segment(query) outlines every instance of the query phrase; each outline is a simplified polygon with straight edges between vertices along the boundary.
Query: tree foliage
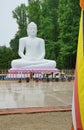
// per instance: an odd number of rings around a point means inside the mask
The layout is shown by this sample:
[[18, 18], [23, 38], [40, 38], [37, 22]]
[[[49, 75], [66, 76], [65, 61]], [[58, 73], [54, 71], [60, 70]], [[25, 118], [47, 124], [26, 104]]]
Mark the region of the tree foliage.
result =
[[30, 2], [29, 0], [28, 13], [28, 18], [29, 22], [34, 21], [37, 25], [39, 27], [40, 22], [41, 10], [40, 5], [40, 1], [38, 0], [31, 0]]
[[0, 69], [7, 69], [11, 67], [10, 64], [11, 66], [11, 61], [13, 58], [13, 54], [11, 49], [9, 48], [4, 47], [6, 46], [1, 46], [0, 49]]
[[59, 38], [58, 42], [60, 43], [60, 50], [59, 55], [57, 59], [59, 61], [61, 57], [61, 64], [59, 65], [63, 65], [59, 67], [68, 68], [74, 68], [75, 66], [76, 55], [77, 45], [78, 33], [79, 23], [80, 11], [79, 4], [79, 0], [68, 0], [68, 1], [66, 0], [62, 1], [64, 0], [59, 0], [58, 16], [59, 32]]
[[[15, 18], [18, 25], [19, 31], [21, 33], [20, 31], [22, 31], [22, 35], [24, 35], [24, 33], [23, 32], [24, 32], [27, 26], [27, 21], [28, 21], [27, 15], [29, 14], [27, 13], [27, 7], [25, 6], [25, 4], [21, 4], [21, 5], [15, 8], [15, 10], [11, 12], [13, 13], [13, 18]], [[23, 31], [22, 30], [23, 30]]]

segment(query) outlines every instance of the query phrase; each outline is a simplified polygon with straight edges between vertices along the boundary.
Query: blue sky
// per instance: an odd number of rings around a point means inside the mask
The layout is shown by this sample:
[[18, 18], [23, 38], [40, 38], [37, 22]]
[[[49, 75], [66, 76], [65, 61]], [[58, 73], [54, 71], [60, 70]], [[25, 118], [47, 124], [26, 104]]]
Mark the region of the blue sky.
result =
[[4, 45], [9, 46], [9, 42], [14, 36], [18, 28], [18, 26], [15, 19], [13, 18], [12, 17], [12, 12], [16, 7], [22, 3], [25, 3], [27, 5], [28, 4], [28, 0], [3, 0], [1, 1], [0, 2], [0, 45]]

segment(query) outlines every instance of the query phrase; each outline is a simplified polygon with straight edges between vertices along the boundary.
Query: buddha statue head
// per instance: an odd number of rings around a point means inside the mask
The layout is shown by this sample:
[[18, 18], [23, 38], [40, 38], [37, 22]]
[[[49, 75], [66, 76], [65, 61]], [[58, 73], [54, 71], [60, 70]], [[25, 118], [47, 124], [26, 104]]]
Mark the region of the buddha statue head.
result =
[[27, 30], [28, 36], [32, 37], [32, 38], [36, 36], [37, 34], [37, 25], [33, 22], [32, 22], [28, 24]]

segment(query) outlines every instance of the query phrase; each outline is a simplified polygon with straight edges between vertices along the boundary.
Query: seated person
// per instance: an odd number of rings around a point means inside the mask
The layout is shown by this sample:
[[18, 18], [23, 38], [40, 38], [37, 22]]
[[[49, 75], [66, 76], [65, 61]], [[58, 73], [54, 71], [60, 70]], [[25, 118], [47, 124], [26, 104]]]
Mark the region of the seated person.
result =
[[[16, 59], [11, 62], [12, 69], [13, 68], [55, 68], [56, 66], [56, 62], [52, 60], [44, 59], [45, 55], [45, 44], [43, 39], [36, 37], [37, 31], [37, 25], [33, 22], [31, 22], [28, 26], [27, 30], [28, 36], [29, 37], [26, 37], [20, 38], [19, 43], [19, 49], [18, 53], [21, 58], [22, 59]], [[24, 52], [25, 49], [25, 54]]]

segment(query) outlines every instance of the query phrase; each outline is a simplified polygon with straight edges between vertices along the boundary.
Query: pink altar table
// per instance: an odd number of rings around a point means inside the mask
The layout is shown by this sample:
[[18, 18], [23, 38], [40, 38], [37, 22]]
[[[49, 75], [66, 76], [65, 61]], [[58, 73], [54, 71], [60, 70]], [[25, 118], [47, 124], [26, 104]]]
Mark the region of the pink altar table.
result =
[[8, 77], [11, 78], [22, 78], [31, 77], [31, 73], [32, 74], [36, 77], [39, 77], [39, 74], [55, 74], [60, 72], [60, 70], [56, 68], [12, 68], [8, 70]]

